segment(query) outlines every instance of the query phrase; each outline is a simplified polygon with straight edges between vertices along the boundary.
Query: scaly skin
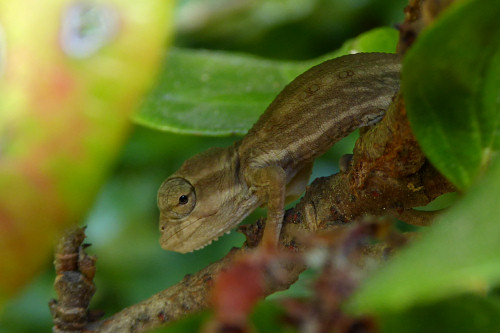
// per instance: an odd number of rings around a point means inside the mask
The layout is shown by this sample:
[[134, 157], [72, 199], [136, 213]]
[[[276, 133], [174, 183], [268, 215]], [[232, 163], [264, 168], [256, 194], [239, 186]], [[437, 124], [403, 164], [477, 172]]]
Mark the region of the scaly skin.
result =
[[379, 121], [399, 88], [400, 59], [397, 55], [381, 53], [362, 53], [342, 57], [327, 61], [310, 69], [293, 80], [275, 99], [243, 139], [226, 148], [212, 148], [187, 160], [176, 173], [165, 180], [158, 191], [158, 203], [160, 214], [161, 245], [165, 249], [184, 253], [200, 248], [233, 228], [257, 207], [267, 203], [268, 211], [263, 243], [271, 247], [277, 246], [286, 200], [298, 197], [304, 190], [309, 178], [314, 159], [325, 153], [330, 147], [357, 128], [370, 125]]

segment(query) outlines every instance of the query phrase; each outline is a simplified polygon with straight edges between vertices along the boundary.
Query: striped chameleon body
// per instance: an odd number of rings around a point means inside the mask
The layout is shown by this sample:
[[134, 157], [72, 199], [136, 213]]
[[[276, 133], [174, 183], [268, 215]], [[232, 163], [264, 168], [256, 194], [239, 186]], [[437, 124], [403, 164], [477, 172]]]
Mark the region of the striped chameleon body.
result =
[[278, 95], [243, 139], [226, 148], [212, 148], [185, 161], [179, 170], [163, 182], [158, 193], [160, 216], [161, 246], [166, 249], [184, 253], [200, 248], [232, 229], [257, 207], [267, 204], [267, 219], [263, 242], [277, 247], [286, 200], [297, 198], [304, 190], [310, 175], [314, 159], [323, 154], [334, 144], [357, 128], [374, 124], [382, 118], [399, 86], [400, 58], [396, 54], [374, 53], [361, 53], [345, 56], [327, 61], [310, 69], [296, 78]]

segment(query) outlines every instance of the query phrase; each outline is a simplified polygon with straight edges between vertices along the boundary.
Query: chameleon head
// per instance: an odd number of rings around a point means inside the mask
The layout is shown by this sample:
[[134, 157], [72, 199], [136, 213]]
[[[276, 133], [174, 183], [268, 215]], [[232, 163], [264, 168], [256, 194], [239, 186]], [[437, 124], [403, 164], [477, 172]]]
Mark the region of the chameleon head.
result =
[[214, 148], [193, 157], [185, 162], [178, 171], [164, 181], [158, 192], [158, 206], [160, 210], [160, 221], [159, 226], [161, 234], [160, 242], [163, 249], [184, 253], [199, 249], [229, 231], [256, 207], [256, 200], [252, 195], [246, 196], [246, 187], [239, 181], [237, 157], [234, 153], [233, 146], [226, 148]]

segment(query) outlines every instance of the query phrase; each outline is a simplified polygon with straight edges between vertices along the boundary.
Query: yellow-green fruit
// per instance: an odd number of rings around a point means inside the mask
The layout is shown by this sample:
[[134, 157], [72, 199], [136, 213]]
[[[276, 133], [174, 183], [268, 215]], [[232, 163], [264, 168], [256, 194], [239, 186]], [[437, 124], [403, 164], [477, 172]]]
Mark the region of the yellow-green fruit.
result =
[[173, 0], [141, 0], [73, 1], [55, 0], [39, 1], [17, 0], [0, 0], [0, 304], [28, 281], [49, 258], [55, 241], [64, 228], [81, 220], [126, 136], [130, 115], [134, 110], [140, 98], [150, 86], [157, 70], [162, 52], [168, 43], [171, 30]]

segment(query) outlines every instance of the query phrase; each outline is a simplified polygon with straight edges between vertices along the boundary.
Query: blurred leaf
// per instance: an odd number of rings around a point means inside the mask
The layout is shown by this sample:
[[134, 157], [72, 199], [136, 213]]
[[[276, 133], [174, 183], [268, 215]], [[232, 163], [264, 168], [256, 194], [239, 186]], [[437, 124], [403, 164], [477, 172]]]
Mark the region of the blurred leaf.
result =
[[263, 301], [258, 303], [250, 317], [251, 322], [252, 322], [257, 332], [271, 332], [275, 333], [288, 332], [295, 332], [297, 331], [290, 326], [286, 325], [285, 318], [285, 313], [284, 309], [275, 302], [267, 301]]
[[130, 114], [141, 96], [151, 83], [165, 45], [165, 38], [170, 32], [169, 25], [173, 2], [158, 0], [142, 2], [133, 2], [122, 0], [82, 2], [59, 0], [37, 2], [21, 1], [0, 1], [0, 22], [2, 33], [0, 49], [4, 63], [3, 74], [0, 80], [0, 304], [30, 279], [47, 261], [52, 252], [53, 244], [62, 229], [81, 220], [92, 202], [99, 186], [126, 137]]
[[421, 306], [412, 308], [400, 313], [393, 313], [381, 316], [380, 323], [381, 332], [386, 333], [397, 333], [401, 332], [410, 333], [440, 333], [444, 332], [463, 333], [467, 333], [471, 332], [478, 333], [500, 332], [500, 302], [497, 297], [483, 297], [475, 295], [464, 295], [426, 306]]
[[495, 159], [483, 179], [451, 208], [441, 216], [433, 227], [429, 229], [411, 246], [397, 255], [378, 272], [364, 283], [348, 304], [348, 308], [356, 312], [376, 312], [399, 311], [416, 304], [434, 301], [469, 291], [481, 291], [500, 283], [500, 230], [498, 200], [500, 196], [500, 159]]
[[403, 8], [407, 5], [408, 0], [365, 0], [361, 1], [343, 0], [251, 0], [184, 0], [179, 3], [176, 14], [176, 46], [245, 52], [270, 58], [281, 59], [310, 59], [331, 51], [348, 39], [372, 28], [382, 26], [392, 26], [404, 18]]
[[187, 1], [181, 1], [176, 10], [176, 28], [182, 33], [197, 31], [197, 35], [208, 36], [213, 38], [230, 37], [246, 38], [257, 36], [270, 27], [284, 22], [288, 22], [300, 19], [309, 15], [314, 8], [318, 5], [319, 1], [315, 0], [304, 1], [298, 0], [260, 0], [256, 1], [238, 0], [191, 0]]
[[403, 73], [403, 89], [412, 127], [422, 148], [433, 164], [451, 181], [461, 189], [467, 188], [488, 163], [491, 157], [500, 147], [500, 22], [500, 1], [462, 1], [453, 6], [429, 29], [420, 35], [405, 59]]
[[328, 54], [327, 57], [321, 57], [317, 64], [321, 61], [325, 61], [334, 57], [338, 57], [345, 54], [365, 52], [381, 52], [392, 53], [396, 52], [396, 46], [399, 34], [397, 30], [390, 28], [382, 27], [384, 28], [377, 28], [362, 34], [355, 38], [346, 41], [336, 52]]
[[245, 134], [278, 93], [283, 89], [285, 85], [307, 69], [325, 60], [353, 52], [394, 52], [398, 34], [393, 29], [383, 28], [374, 30], [346, 43], [340, 50], [315, 60], [302, 62], [276, 61], [261, 59], [247, 55], [240, 55], [211, 51], [203, 51], [172, 49], [168, 55], [157, 86], [144, 102], [140, 111], [133, 118], [137, 123], [157, 129], [181, 133], [216, 135]]
[[8, 302], [6, 306], [0, 312], [0, 332], [5, 333], [27, 333], [50, 332], [52, 325], [52, 319], [47, 304], [49, 299], [53, 298], [55, 293], [52, 287], [54, 282], [55, 274], [53, 267], [49, 270], [38, 276], [28, 284], [28, 286], [19, 293], [16, 298]]

